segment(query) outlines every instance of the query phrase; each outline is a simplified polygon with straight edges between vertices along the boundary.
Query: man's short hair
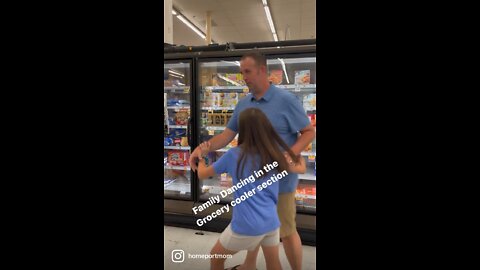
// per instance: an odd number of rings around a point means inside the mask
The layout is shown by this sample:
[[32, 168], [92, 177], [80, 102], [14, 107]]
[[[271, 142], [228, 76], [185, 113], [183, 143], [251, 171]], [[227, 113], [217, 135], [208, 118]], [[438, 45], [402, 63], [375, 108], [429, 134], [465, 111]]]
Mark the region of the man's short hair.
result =
[[267, 61], [265, 57], [265, 56], [258, 52], [254, 51], [246, 53], [242, 56], [241, 60], [243, 60], [249, 57], [253, 59], [257, 65], [258, 66], [267, 66]]

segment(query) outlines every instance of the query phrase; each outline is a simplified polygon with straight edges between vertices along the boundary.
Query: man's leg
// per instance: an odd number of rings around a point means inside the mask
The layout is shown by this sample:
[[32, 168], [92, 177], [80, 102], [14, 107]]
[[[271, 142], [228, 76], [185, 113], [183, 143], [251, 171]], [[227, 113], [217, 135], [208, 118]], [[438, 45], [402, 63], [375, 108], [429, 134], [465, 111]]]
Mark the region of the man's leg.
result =
[[287, 237], [282, 237], [282, 241], [287, 258], [292, 269], [293, 270], [301, 270], [302, 264], [302, 245], [300, 237], [297, 231], [295, 229], [295, 232]]
[[296, 229], [296, 221], [295, 223], [296, 213], [295, 192], [290, 193], [283, 193], [279, 194], [277, 209], [278, 214], [281, 224], [280, 230], [280, 234], [286, 255], [292, 270], [301, 270], [302, 264], [302, 245], [301, 240]]

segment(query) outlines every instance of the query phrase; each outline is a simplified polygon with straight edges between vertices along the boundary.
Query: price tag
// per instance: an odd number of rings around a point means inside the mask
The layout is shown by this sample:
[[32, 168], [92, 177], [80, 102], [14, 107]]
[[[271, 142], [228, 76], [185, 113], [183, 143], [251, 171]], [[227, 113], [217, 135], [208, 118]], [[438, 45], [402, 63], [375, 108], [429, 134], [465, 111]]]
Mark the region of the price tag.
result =
[[315, 157], [317, 157], [313, 155], [309, 155], [308, 157], [308, 161], [310, 162], [314, 162], [315, 161]]
[[247, 87], [243, 88], [243, 93], [249, 93], [249, 89], [250, 88]]
[[295, 88], [294, 91], [296, 92], [300, 92], [300, 85], [299, 84], [295, 84]]
[[189, 93], [190, 91], [190, 86], [188, 86], [184, 88], [184, 93]]
[[208, 135], [209, 135], [213, 136], [215, 132], [213, 129], [209, 129], [211, 130], [208, 130]]

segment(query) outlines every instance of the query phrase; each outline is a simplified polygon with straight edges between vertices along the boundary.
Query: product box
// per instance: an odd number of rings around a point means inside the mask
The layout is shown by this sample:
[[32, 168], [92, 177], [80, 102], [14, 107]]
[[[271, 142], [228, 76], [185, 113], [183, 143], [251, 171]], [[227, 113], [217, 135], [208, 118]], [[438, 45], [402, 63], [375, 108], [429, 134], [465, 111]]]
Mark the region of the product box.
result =
[[295, 84], [310, 84], [310, 70], [297, 70], [299, 71], [295, 71]]
[[244, 85], [246, 84], [244, 80], [243, 79], [243, 75], [240, 73], [227, 73], [229, 74], [225, 74], [227, 79], [227, 85], [239, 86]]
[[272, 83], [276, 85], [280, 85], [283, 81], [283, 71], [281, 70], [271, 70], [270, 73], [268, 80], [272, 82]]
[[304, 95], [303, 100], [303, 106], [309, 108], [315, 108], [316, 106], [316, 94], [306, 94], [308, 95]]
[[308, 114], [308, 116], [310, 120], [311, 125], [314, 127], [316, 127], [316, 114]]
[[186, 151], [171, 151], [169, 152], [168, 153], [168, 161], [169, 165], [174, 166], [184, 166], [188, 165], [189, 153]]
[[175, 115], [175, 124], [178, 125], [186, 125], [188, 121], [189, 114], [188, 110], [179, 110]]
[[225, 93], [225, 95], [223, 97], [223, 106], [226, 107], [234, 107], [237, 105], [238, 101], [238, 93]]

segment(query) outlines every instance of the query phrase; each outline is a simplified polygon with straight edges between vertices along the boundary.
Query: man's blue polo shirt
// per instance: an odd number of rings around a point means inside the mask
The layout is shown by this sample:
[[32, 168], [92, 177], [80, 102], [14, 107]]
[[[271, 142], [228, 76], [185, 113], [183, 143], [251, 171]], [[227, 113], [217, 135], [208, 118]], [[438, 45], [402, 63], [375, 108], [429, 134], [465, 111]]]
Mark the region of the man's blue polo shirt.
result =
[[[240, 113], [247, 108], [258, 108], [264, 112], [274, 128], [287, 145], [292, 146], [296, 141], [300, 131], [309, 125], [310, 121], [300, 101], [297, 96], [285, 89], [281, 89], [271, 84], [264, 96], [257, 101], [252, 93], [239, 101], [227, 126], [227, 127], [238, 134], [238, 122]], [[285, 193], [294, 192], [298, 184], [298, 174], [289, 173], [287, 177], [281, 179], [280, 184], [279, 193]]]

